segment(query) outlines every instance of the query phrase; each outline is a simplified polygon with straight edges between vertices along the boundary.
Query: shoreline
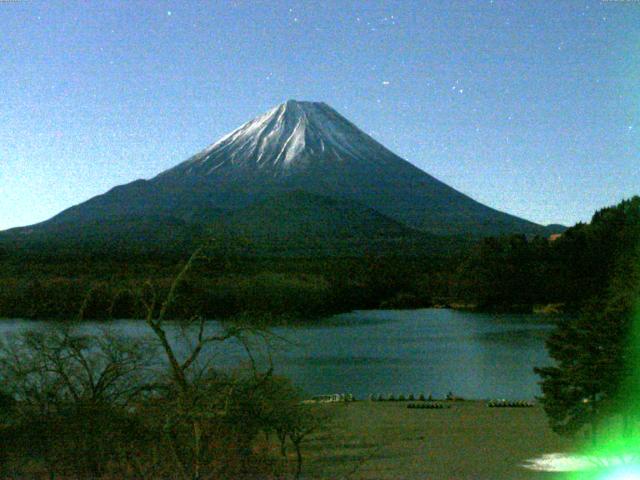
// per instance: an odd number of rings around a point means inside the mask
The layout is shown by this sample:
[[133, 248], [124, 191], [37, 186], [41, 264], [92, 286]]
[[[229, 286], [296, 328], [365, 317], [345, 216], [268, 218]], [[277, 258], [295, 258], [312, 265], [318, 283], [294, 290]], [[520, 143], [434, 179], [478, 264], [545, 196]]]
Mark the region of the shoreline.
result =
[[[275, 316], [269, 313], [255, 313], [256, 317], [261, 318], [270, 317], [273, 321], [264, 324], [269, 327], [294, 326], [299, 325], [304, 326], [316, 321], [330, 318], [340, 315], [358, 312], [408, 311], [427, 310], [448, 310], [471, 313], [505, 315], [531, 315], [550, 316], [572, 314], [576, 312], [572, 309], [567, 307], [563, 304], [554, 303], [541, 305], [521, 306], [517, 308], [482, 308], [472, 304], [460, 304], [454, 303], [448, 304], [440, 303], [427, 306], [407, 307], [386, 307], [345, 310], [324, 315], [315, 315], [302, 320], [298, 315], [286, 314]], [[136, 321], [144, 322], [145, 318], [100, 318], [66, 319], [58, 317], [42, 318], [24, 318], [0, 317], [0, 322], [9, 321], [75, 323], [107, 323], [122, 321]], [[226, 317], [221, 319], [207, 318], [206, 321], [214, 321], [223, 323], [232, 322], [234, 317]], [[186, 320], [177, 318], [173, 319], [169, 318], [166, 322], [181, 322]]]

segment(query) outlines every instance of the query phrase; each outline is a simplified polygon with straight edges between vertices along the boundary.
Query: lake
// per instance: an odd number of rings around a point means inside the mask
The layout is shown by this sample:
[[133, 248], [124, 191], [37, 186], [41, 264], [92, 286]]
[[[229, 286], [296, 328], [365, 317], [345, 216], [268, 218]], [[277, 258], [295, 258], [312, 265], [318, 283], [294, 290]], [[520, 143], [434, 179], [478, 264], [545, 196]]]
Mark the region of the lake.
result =
[[[328, 393], [349, 392], [362, 399], [370, 394], [423, 394], [441, 398], [450, 391], [459, 396], [477, 399], [497, 398], [530, 399], [539, 394], [538, 378], [533, 372], [533, 366], [545, 366], [551, 363], [544, 347], [544, 339], [553, 328], [552, 319], [544, 316], [519, 314], [484, 314], [442, 309], [422, 309], [418, 310], [390, 310], [358, 311], [338, 315], [303, 326], [272, 328], [278, 338], [271, 352], [277, 373], [286, 375], [310, 395]], [[216, 350], [215, 363], [228, 367], [246, 359], [239, 344], [230, 344]], [[149, 334], [144, 321], [119, 320], [106, 324], [111, 329], [136, 337]], [[44, 323], [18, 320], [2, 320], [0, 324], [0, 336], [27, 328], [47, 328]], [[87, 323], [81, 328], [98, 333], [105, 324]], [[183, 349], [186, 342], [176, 326], [172, 331], [173, 339], [179, 339]], [[264, 363], [267, 350], [257, 342], [255, 348]], [[218, 322], [210, 322], [208, 329], [219, 329]]]

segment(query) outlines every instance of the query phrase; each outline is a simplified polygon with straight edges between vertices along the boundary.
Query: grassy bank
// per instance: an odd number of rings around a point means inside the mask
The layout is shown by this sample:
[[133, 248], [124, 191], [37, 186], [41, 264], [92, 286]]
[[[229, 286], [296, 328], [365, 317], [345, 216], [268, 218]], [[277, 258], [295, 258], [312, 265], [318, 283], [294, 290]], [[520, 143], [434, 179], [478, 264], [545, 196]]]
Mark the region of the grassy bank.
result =
[[328, 404], [323, 408], [332, 409], [334, 415], [330, 429], [313, 437], [306, 446], [306, 478], [329, 479], [469, 479], [479, 480], [486, 479], [546, 479], [557, 478], [553, 474], [528, 471], [520, 466], [526, 460], [548, 453], [563, 451], [569, 448], [568, 442], [550, 431], [543, 411], [538, 405], [531, 408], [488, 408], [485, 402], [477, 401], [455, 402], [450, 409], [434, 410], [407, 409], [405, 403], [363, 401], [350, 404]]

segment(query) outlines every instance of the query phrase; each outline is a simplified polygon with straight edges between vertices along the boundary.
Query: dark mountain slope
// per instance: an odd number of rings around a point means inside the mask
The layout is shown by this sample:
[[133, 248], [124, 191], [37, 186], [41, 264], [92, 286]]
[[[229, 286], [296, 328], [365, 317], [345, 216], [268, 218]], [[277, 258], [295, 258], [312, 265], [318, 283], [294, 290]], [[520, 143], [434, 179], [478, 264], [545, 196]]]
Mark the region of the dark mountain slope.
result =
[[251, 250], [285, 255], [358, 256], [365, 254], [395, 254], [410, 255], [441, 254], [465, 245], [461, 240], [436, 236], [415, 230], [385, 216], [370, 208], [349, 200], [342, 200], [301, 191], [291, 191], [276, 195], [255, 203], [248, 207], [221, 216], [213, 225], [210, 231], [212, 238], [222, 234], [231, 241], [248, 245]]

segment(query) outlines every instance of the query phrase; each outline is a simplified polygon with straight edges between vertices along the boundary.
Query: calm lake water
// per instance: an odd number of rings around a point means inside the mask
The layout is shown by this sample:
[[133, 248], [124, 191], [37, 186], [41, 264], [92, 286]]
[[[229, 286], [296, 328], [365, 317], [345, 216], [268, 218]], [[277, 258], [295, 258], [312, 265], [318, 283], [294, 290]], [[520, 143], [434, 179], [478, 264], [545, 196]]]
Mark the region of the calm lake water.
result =
[[[257, 340], [252, 348], [264, 362], [268, 353], [272, 354], [276, 372], [288, 376], [309, 394], [351, 392], [359, 398], [372, 394], [431, 394], [440, 398], [450, 391], [466, 398], [496, 398], [529, 399], [539, 394], [538, 379], [532, 370], [534, 366], [550, 365], [550, 361], [544, 347], [545, 336], [554, 328], [549, 317], [515, 314], [482, 314], [440, 309], [358, 311], [334, 316], [310, 325], [273, 328], [277, 338], [269, 349]], [[98, 333], [105, 327], [133, 337], [142, 337], [149, 334], [145, 322], [121, 320], [103, 324], [83, 324], [83, 329]], [[209, 351], [207, 357], [215, 353], [214, 362], [218, 365], [230, 367], [247, 359], [240, 345], [235, 344]], [[18, 320], [2, 320], [0, 324], [0, 335], [31, 328], [47, 328], [45, 324]], [[188, 342], [176, 326], [171, 333], [184, 349]], [[218, 322], [210, 322], [209, 330], [220, 329]]]

